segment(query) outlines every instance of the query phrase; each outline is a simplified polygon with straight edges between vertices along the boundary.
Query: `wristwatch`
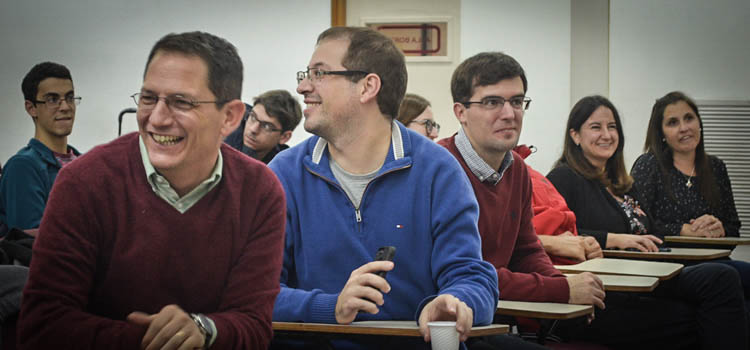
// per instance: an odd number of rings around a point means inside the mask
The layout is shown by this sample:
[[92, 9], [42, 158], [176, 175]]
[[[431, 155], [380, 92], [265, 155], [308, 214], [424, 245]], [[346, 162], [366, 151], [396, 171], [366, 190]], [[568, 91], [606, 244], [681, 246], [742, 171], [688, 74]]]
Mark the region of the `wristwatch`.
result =
[[210, 321], [205, 315], [201, 314], [190, 314], [191, 318], [196, 324], [200, 331], [204, 336], [204, 340], [203, 349], [208, 349], [210, 344], [211, 344], [211, 340], [213, 336], [213, 329], [210, 325]]

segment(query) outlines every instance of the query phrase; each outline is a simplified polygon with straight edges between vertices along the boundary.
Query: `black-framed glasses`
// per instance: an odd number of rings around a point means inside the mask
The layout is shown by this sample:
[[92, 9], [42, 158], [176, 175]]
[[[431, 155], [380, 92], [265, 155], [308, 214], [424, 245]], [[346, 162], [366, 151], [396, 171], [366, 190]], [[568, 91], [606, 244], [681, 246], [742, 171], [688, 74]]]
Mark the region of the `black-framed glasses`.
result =
[[368, 72], [356, 70], [328, 71], [317, 68], [307, 68], [307, 71], [298, 71], [296, 75], [296, 79], [298, 84], [299, 84], [308, 77], [313, 83], [319, 81], [326, 75], [339, 75], [343, 76], [366, 75], [370, 73]]
[[251, 111], [249, 115], [248, 121], [251, 123], [259, 123], [259, 126], [261, 130], [268, 133], [276, 132], [280, 132], [283, 130], [275, 127], [275, 125], [269, 122], [262, 121], [258, 119], [256, 114], [255, 113]]
[[73, 107], [80, 104], [82, 98], [77, 96], [71, 95], [67, 95], [63, 98], [57, 94], [49, 94], [44, 97], [44, 100], [40, 101], [39, 100], [35, 100], [32, 102], [36, 104], [40, 103], [44, 103], [48, 109], [58, 109], [61, 105], [62, 101], [65, 101], [69, 106]]
[[426, 120], [414, 120], [409, 123], [409, 124], [414, 123], [424, 125], [427, 134], [431, 134], [434, 128], [439, 134], [440, 129], [440, 125], [436, 122], [432, 120], [428, 119], [424, 119]]
[[486, 97], [479, 101], [470, 101], [460, 102], [468, 108], [469, 108], [471, 104], [478, 104], [484, 109], [488, 110], [492, 110], [498, 108], [498, 107], [502, 108], [506, 102], [510, 103], [511, 107], [517, 110], [527, 110], [531, 101], [530, 97], [520, 96], [516, 96], [506, 99], [500, 96], [490, 96]]
[[228, 102], [219, 100], [211, 101], [196, 101], [189, 97], [177, 94], [170, 95], [163, 97], [148, 93], [136, 93], [130, 96], [139, 108], [145, 110], [152, 110], [161, 98], [169, 108], [184, 112], [189, 111], [195, 108], [200, 104], [214, 103], [217, 104]]

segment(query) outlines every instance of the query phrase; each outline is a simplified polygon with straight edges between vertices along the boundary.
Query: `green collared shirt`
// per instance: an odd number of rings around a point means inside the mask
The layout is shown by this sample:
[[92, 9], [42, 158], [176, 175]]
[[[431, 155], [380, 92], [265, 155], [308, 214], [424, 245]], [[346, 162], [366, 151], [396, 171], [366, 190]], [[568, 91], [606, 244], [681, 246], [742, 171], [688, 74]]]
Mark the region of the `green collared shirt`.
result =
[[216, 164], [210, 176], [191, 191], [181, 198], [171, 186], [167, 179], [158, 173], [150, 162], [145, 144], [139, 134], [139, 141], [140, 151], [148, 183], [150, 184], [152, 189], [156, 195], [163, 199], [182, 214], [190, 208], [219, 183], [222, 176], [223, 160], [220, 150]]

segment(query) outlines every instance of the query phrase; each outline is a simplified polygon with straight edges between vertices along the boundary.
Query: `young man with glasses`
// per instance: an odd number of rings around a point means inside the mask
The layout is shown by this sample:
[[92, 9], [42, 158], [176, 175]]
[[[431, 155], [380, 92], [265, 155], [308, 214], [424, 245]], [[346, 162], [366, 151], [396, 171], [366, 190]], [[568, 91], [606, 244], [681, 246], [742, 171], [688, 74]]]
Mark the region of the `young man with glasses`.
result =
[[700, 343], [703, 348], [745, 348], [747, 333], [744, 304], [738, 276], [731, 268], [717, 264], [713, 267], [687, 267], [674, 279], [663, 281], [650, 296], [631, 293], [608, 293], [606, 306], [603, 282], [590, 272], [566, 277], [555, 268], [539, 242], [532, 223], [532, 182], [523, 158], [511, 150], [517, 145], [525, 112], [532, 100], [525, 96], [528, 88], [524, 70], [514, 58], [499, 52], [484, 52], [468, 58], [455, 69], [451, 82], [454, 114], [462, 126], [456, 135], [438, 142], [449, 150], [459, 161], [470, 181], [480, 206], [479, 229], [482, 239], [482, 256], [496, 267], [500, 287], [499, 295], [504, 300], [596, 305], [595, 317], [558, 323], [559, 334], [569, 338], [596, 342], [617, 348], [697, 348]]
[[8, 228], [31, 229], [39, 226], [51, 189], [59, 170], [81, 154], [66, 142], [72, 131], [75, 118], [76, 106], [82, 98], [75, 96], [71, 74], [65, 66], [51, 62], [44, 62], [34, 66], [25, 76], [22, 83], [22, 90], [25, 101], [25, 108], [35, 126], [35, 134], [26, 147], [22, 148], [18, 153], [9, 159], [3, 171], [3, 175], [0, 179], [0, 222], [5, 222]]
[[[476, 229], [477, 207], [461, 169], [449, 153], [426, 138], [411, 132], [394, 120], [405, 92], [407, 76], [404, 57], [389, 38], [368, 28], [334, 27], [321, 33], [308, 67], [297, 74], [297, 92], [305, 96], [305, 129], [316, 135], [280, 154], [269, 165], [283, 184], [287, 197], [287, 230], [280, 292], [274, 308], [274, 320], [348, 324], [360, 320], [417, 320], [425, 341], [430, 339], [427, 322], [434, 320], [454, 320], [461, 339], [465, 340], [473, 325], [489, 324], [492, 320], [497, 304], [496, 277], [492, 267], [481, 259], [479, 234]], [[379, 247], [393, 246], [397, 249], [394, 261], [373, 261]], [[421, 339], [415, 344], [399, 344], [398, 348], [426, 345]], [[389, 338], [382, 341], [402, 342], [410, 340]], [[388, 271], [384, 278], [377, 274]]]
[[245, 116], [237, 129], [225, 139], [225, 142], [243, 153], [267, 164], [281, 151], [290, 147], [286, 143], [291, 137], [293, 131], [299, 123], [302, 117], [301, 107], [298, 101], [286, 90], [272, 90], [264, 93], [254, 99], [252, 106], [246, 104]]
[[270, 169], [224, 144], [223, 139], [238, 126], [245, 108], [241, 101], [242, 63], [233, 44], [205, 32], [169, 34], [156, 43], [149, 55], [140, 91], [132, 96], [138, 105], [137, 116], [139, 130], [97, 147], [61, 171], [34, 246], [34, 259], [24, 293], [19, 329], [19, 344], [26, 349], [101, 349], [170, 348], [265, 349], [272, 337], [271, 316], [280, 274], [286, 206], [282, 187]]

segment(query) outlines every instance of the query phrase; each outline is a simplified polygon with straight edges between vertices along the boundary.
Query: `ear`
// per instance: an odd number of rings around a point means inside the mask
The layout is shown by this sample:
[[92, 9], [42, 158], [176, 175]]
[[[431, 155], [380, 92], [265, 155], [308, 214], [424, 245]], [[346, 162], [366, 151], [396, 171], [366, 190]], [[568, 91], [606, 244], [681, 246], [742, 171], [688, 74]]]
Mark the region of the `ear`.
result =
[[286, 130], [288, 131], [284, 131], [280, 136], [280, 138], [278, 142], [280, 144], [284, 144], [287, 142], [288, 142], [292, 135], [292, 131], [290, 130]]
[[25, 109], [28, 114], [33, 118], [31, 119], [36, 119], [37, 115], [37, 108], [35, 104], [28, 100], [26, 100], [25, 103]]
[[580, 146], [581, 140], [580, 133], [575, 130], [571, 128], [569, 131], [569, 134], [572, 139], [577, 146]]
[[382, 83], [380, 78], [377, 74], [371, 73], [361, 80], [360, 97], [360, 103], [365, 104], [372, 100], [376, 100], [378, 94], [381, 88]]
[[245, 106], [243, 102], [238, 99], [236, 99], [226, 103], [223, 108], [224, 112], [223, 111], [224, 119], [222, 124], [221, 133], [223, 138], [227, 136], [233, 132], [237, 127], [241, 121], [245, 110]]
[[461, 103], [457, 102], [454, 102], [453, 107], [453, 111], [455, 116], [461, 125], [465, 125], [467, 121], [468, 117], [467, 115], [468, 113], [466, 106]]

